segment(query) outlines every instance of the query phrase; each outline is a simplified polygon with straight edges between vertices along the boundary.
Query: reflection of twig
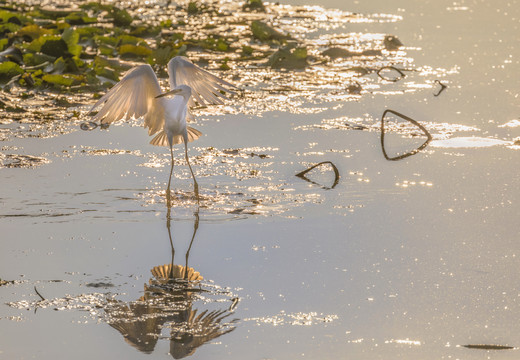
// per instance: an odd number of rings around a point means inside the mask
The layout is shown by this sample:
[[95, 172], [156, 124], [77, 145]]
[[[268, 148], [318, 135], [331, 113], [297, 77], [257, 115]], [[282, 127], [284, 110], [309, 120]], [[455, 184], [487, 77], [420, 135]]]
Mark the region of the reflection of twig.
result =
[[34, 289], [36, 293], [41, 299], [41, 301], [45, 301], [45, 298], [40, 294], [36, 288], [36, 286], [34, 286]]
[[45, 301], [45, 298], [40, 294], [36, 288], [36, 286], [34, 286], [34, 289], [36, 293], [41, 299], [41, 300], [37, 302], [34, 309], [34, 310], [35, 315], [37, 310], [38, 309], [39, 305], [40, 302]]
[[[388, 160], [394, 161], [403, 159], [413, 155], [425, 148], [432, 139], [431, 135], [425, 127], [415, 120], [407, 116], [392, 110], [388, 109], [384, 111], [381, 120], [381, 144], [384, 157]], [[422, 145], [415, 149], [407, 153], [394, 157], [389, 157], [386, 152], [384, 143], [385, 129], [384, 123], [384, 119], [387, 113], [391, 113], [401, 118], [410, 122], [420, 128], [424, 133], [427, 137], [427, 139]]]
[[435, 96], [437, 96], [435, 97], [439, 96], [447, 87], [448, 86], [442, 83], [438, 80], [435, 80], [434, 84], [439, 84], [441, 87], [437, 93], [433, 95]]
[[474, 345], [463, 345], [464, 347], [472, 349], [492, 350], [506, 350], [513, 349], [515, 348], [511, 346], [499, 345], [491, 345], [481, 344], [478, 344]]
[[240, 300], [241, 299], [237, 297], [233, 299], [232, 298], [232, 303], [229, 308], [228, 310], [229, 312], [233, 312], [236, 308]]
[[[403, 69], [399, 69], [393, 66], [384, 66], [377, 71], [377, 75], [382, 79], [387, 81], [396, 82], [406, 76], [403, 71], [405, 70]], [[393, 79], [385, 77], [382, 75], [381, 74], [382, 71], [388, 69], [394, 70], [399, 73], [400, 76], [397, 77]]]
[[[333, 189], [339, 182], [340, 175], [338, 170], [336, 166], [330, 161], [325, 161], [314, 165], [307, 169], [295, 175], [296, 176], [301, 178], [309, 182], [314, 184], [319, 185], [326, 189]], [[330, 164], [332, 167], [334, 171], [335, 175], [334, 183], [333, 184], [330, 188], [325, 186], [323, 186], [309, 179], [304, 175], [308, 173], [308, 172], [319, 166], [325, 164]]]
[[83, 122], [80, 126], [81, 129], [85, 131], [90, 131], [95, 129], [98, 127], [100, 127], [100, 129], [107, 129], [109, 126], [109, 124], [98, 124], [94, 122], [90, 121], [88, 122]]

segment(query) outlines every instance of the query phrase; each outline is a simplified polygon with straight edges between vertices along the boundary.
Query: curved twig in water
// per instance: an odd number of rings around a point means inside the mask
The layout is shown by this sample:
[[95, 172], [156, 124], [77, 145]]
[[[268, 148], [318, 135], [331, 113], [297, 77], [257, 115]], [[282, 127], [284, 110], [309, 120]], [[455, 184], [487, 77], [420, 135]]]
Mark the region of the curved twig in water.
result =
[[41, 299], [40, 301], [45, 301], [45, 299], [39, 292], [36, 288], [36, 286], [34, 286], [34, 289], [36, 293]]
[[100, 127], [100, 129], [107, 129], [109, 126], [109, 124], [98, 124], [94, 122], [90, 121], [88, 122], [83, 122], [80, 126], [81, 129], [85, 131], [90, 131], [95, 129], [98, 127]]
[[471, 349], [491, 350], [508, 350], [513, 349], [515, 348], [511, 346], [499, 345], [477, 344], [474, 344], [476, 345], [462, 345], [465, 347]]
[[[296, 176], [301, 178], [306, 181], [307, 181], [316, 185], [322, 186], [325, 189], [333, 189], [339, 182], [340, 175], [338, 170], [336, 166], [330, 161], [325, 161], [314, 165], [307, 169], [295, 175]], [[304, 175], [308, 173], [308, 172], [319, 166], [325, 164], [330, 164], [334, 170], [335, 176], [334, 182], [332, 186], [331, 187], [327, 187], [317, 183], [311, 180]]]
[[94, 122], [90, 121], [88, 122], [83, 122], [80, 126], [81, 130], [88, 131], [90, 131], [96, 129], [98, 126], [98, 124]]
[[442, 87], [438, 90], [438, 92], [434, 94], [435, 97], [439, 96], [447, 87], [448, 86], [442, 83], [438, 80], [435, 80], [434, 84], [438, 84]]
[[[384, 111], [381, 120], [381, 142], [382, 150], [384, 157], [388, 160], [392, 161], [401, 160], [410, 156], [414, 155], [424, 149], [432, 139], [431, 135], [425, 127], [415, 120], [407, 116], [392, 110], [388, 109]], [[384, 120], [387, 113], [391, 113], [405, 120], [410, 122], [420, 128], [427, 137], [427, 139], [422, 145], [415, 149], [411, 151], [401, 155], [393, 157], [389, 157], [386, 152], [385, 147], [384, 141], [385, 131]]]
[[[377, 74], [381, 79], [392, 82], [396, 82], [405, 77], [406, 76], [403, 71], [405, 71], [403, 69], [399, 69], [393, 66], [383, 66], [385, 67], [381, 67], [377, 72]], [[391, 78], [384, 77], [381, 73], [383, 70], [388, 70], [386, 69], [395, 70], [398, 74], [399, 72], [399, 76], [393, 79]]]

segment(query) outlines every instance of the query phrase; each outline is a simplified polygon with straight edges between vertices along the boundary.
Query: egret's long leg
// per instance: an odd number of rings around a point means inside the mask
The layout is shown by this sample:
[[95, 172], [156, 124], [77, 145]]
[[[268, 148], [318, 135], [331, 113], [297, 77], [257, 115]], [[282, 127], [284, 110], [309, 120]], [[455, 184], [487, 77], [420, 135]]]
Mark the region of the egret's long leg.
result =
[[167, 211], [167, 219], [166, 224], [169, 238], [171, 247], [171, 263], [170, 270], [168, 276], [169, 280], [173, 279], [174, 269], [174, 263], [175, 251], [173, 243], [172, 235], [171, 230], [171, 206], [168, 206]]
[[171, 208], [171, 192], [170, 190], [171, 180], [173, 172], [174, 164], [173, 148], [174, 147], [170, 146], [171, 160], [171, 167], [170, 171], [168, 184], [166, 196], [167, 198], [167, 207], [170, 208]]
[[188, 154], [187, 143], [186, 141], [184, 142], [185, 146], [185, 157], [191, 173], [194, 181], [194, 189], [195, 195], [197, 198], [197, 202], [199, 202], [199, 197], [198, 184], [195, 177], [194, 173], [190, 164]]

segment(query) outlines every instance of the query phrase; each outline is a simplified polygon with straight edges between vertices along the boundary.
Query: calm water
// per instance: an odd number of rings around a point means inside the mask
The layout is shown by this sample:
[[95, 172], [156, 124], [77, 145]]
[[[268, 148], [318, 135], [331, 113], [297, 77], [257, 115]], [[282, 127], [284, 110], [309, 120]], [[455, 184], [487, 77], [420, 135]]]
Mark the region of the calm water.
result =
[[[512, 143], [520, 134], [519, 72], [519, 2], [445, 1], [342, 2], [331, 0], [316, 5], [363, 14], [362, 20], [314, 27], [305, 22], [281, 23], [281, 27], [307, 27], [302, 36], [310, 42], [351, 46], [357, 39], [362, 47], [395, 34], [405, 46], [403, 53], [369, 61], [373, 67], [389, 65], [413, 70], [397, 83], [381, 81], [374, 73], [356, 79], [364, 88], [360, 96], [345, 95], [350, 78], [328, 87], [318, 81], [326, 76], [314, 67], [305, 72], [271, 73], [262, 81], [250, 71], [235, 71], [250, 88], [244, 96], [213, 113], [199, 111], [196, 126], [206, 135], [190, 147], [203, 198], [199, 209], [191, 197], [191, 178], [177, 148], [176, 197], [169, 225], [163, 197], [169, 169], [168, 151], [148, 145], [142, 128], [127, 123], [102, 131], [83, 132], [78, 123], [61, 123], [43, 132], [61, 131], [65, 134], [48, 138], [7, 135], [2, 145], [5, 154], [32, 155], [46, 160], [38, 167], [2, 168], [0, 279], [16, 281], [0, 287], [0, 359], [178, 358], [210, 359], [483, 359], [517, 359], [519, 350], [481, 350], [462, 347], [476, 344], [520, 346], [520, 289], [517, 273], [520, 268], [518, 148]], [[423, 151], [399, 161], [386, 161], [381, 148], [379, 122], [384, 109], [392, 109], [423, 123], [434, 139]], [[197, 288], [166, 295], [150, 270], [171, 261], [169, 226], [175, 250], [174, 264], [183, 265], [189, 248], [189, 264], [205, 278]], [[426, 140], [402, 129], [388, 134], [388, 153], [412, 150]], [[334, 173], [325, 167], [308, 174], [312, 184], [293, 175], [320, 161], [333, 161], [342, 177], [333, 189]], [[31, 124], [5, 123], [3, 134], [26, 134]], [[448, 86], [438, 97], [435, 79]], [[314, 86], [305, 76], [315, 71], [318, 77]], [[317, 2], [285, 1], [290, 5], [313, 5]], [[276, 88], [292, 82], [292, 88], [284, 92]], [[344, 71], [338, 71], [329, 76], [337, 80]], [[345, 69], [355, 64], [335, 63]]]

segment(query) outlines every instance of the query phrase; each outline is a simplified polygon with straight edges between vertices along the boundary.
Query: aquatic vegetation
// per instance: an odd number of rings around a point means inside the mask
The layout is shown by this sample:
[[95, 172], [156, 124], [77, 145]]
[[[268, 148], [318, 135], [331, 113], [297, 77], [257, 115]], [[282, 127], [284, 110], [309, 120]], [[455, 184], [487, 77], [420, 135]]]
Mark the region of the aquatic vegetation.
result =
[[[24, 88], [46, 88], [50, 86], [57, 90], [68, 91], [99, 91], [118, 81], [121, 75], [128, 67], [122, 66], [106, 66], [104, 58], [142, 62], [155, 66], [165, 65], [171, 57], [192, 52], [201, 62], [207, 53], [222, 71], [248, 66], [251, 62], [277, 69], [305, 69], [310, 63], [311, 55], [331, 59], [381, 55], [381, 49], [365, 49], [356, 52], [349, 49], [336, 47], [317, 53], [315, 49], [319, 44], [302, 38], [302, 33], [311, 31], [322, 22], [335, 26], [352, 21], [363, 21], [358, 14], [336, 13], [317, 8], [297, 8], [296, 17], [290, 8], [272, 4], [266, 5], [260, 0], [249, 0], [241, 7], [230, 2], [218, 3], [209, 2], [201, 3], [192, 1], [182, 6], [168, 6], [164, 15], [154, 14], [155, 9], [144, 12], [131, 6], [123, 8], [120, 4], [103, 4], [95, 2], [80, 3], [78, 8], [47, 7], [34, 4], [30, 1], [7, 2], [0, 14], [1, 31], [5, 37], [0, 43], [0, 50], [19, 51], [20, 55], [16, 65], [8, 63], [1, 70], [0, 80], [7, 91], [17, 86]], [[392, 51], [403, 46], [397, 37], [389, 35], [381, 39], [381, 48]], [[242, 12], [240, 22], [232, 14]], [[381, 21], [397, 21], [386, 17], [381, 16]], [[3, 62], [13, 61], [7, 57], [0, 55]], [[306, 18], [314, 18], [318, 23], [307, 22]], [[69, 74], [81, 74], [83, 78], [73, 77]], [[367, 17], [364, 21], [374, 21]]]

